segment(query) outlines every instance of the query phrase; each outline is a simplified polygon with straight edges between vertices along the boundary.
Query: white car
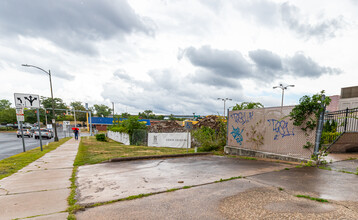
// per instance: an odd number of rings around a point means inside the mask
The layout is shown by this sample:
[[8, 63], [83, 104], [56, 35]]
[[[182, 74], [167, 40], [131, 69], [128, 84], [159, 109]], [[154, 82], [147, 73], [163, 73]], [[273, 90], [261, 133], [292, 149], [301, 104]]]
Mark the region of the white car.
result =
[[[26, 136], [30, 138], [31, 136], [32, 138], [32, 132], [28, 129], [23, 129], [23, 133], [24, 137]], [[21, 131], [19, 128], [17, 131], [17, 137], [20, 138], [21, 136]]]
[[[46, 129], [41, 129], [41, 137], [44, 138], [51, 139], [53, 137], [53, 133], [50, 131]], [[37, 130], [35, 130], [33, 134], [33, 136], [35, 139], [39, 139], [39, 131]]]

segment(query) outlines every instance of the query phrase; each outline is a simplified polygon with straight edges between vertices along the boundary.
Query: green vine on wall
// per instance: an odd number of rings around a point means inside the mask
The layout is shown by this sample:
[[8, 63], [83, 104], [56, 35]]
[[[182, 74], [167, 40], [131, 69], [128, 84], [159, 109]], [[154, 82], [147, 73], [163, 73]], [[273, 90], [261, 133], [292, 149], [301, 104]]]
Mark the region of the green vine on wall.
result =
[[[308, 132], [313, 130], [316, 128], [320, 113], [325, 110], [324, 106], [328, 106], [331, 101], [329, 97], [322, 98], [325, 92], [323, 89], [320, 93], [316, 94], [311, 97], [306, 95], [300, 98], [299, 104], [295, 106], [292, 110], [289, 115], [290, 119], [293, 120], [293, 125], [298, 126], [305, 132], [306, 136], [308, 136]], [[327, 154], [324, 149], [320, 149], [317, 155], [312, 154], [312, 159], [316, 161], [317, 165], [325, 162], [323, 159]], [[314, 144], [308, 141], [307, 141], [303, 148], [308, 149], [313, 148]]]
[[294, 107], [290, 113], [289, 116], [295, 126], [300, 126], [303, 131], [307, 132], [315, 129], [317, 125], [317, 121], [321, 112], [324, 111], [324, 107], [322, 107], [321, 103], [325, 106], [330, 105], [328, 104], [332, 101], [329, 97], [325, 97], [324, 101], [323, 99], [322, 101], [322, 96], [323, 96], [325, 92], [323, 89], [320, 93], [316, 94], [311, 97], [306, 95], [300, 98], [299, 103], [299, 104]]

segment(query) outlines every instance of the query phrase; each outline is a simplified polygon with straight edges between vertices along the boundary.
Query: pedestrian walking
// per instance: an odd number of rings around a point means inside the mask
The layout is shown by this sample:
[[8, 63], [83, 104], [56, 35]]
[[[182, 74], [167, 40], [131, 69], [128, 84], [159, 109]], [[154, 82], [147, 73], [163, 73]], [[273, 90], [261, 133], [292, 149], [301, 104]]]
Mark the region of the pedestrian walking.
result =
[[75, 136], [75, 140], [78, 140], [78, 136], [79, 130], [78, 128], [74, 128], [73, 131]]

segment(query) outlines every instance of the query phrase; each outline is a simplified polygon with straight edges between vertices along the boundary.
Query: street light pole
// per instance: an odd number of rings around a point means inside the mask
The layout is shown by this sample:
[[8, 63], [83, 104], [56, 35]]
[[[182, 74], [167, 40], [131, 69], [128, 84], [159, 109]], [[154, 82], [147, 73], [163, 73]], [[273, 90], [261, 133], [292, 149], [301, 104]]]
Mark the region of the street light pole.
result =
[[222, 100], [224, 103], [224, 108], [223, 115], [225, 118], [225, 112], [226, 108], [225, 107], [227, 99], [228, 100], [232, 101], [232, 99], [226, 98], [217, 98], [217, 100]]
[[273, 89], [279, 88], [282, 89], [282, 95], [281, 106], [281, 110], [283, 106], [284, 94], [284, 90], [285, 90], [289, 87], [293, 87], [296, 85], [291, 85], [283, 86], [283, 84], [279, 84], [279, 86], [274, 86]]
[[[23, 64], [21, 65], [27, 67], [32, 67], [40, 70], [48, 74], [49, 75], [50, 85], [51, 92], [52, 106], [53, 120], [57, 119], [55, 118], [54, 101], [53, 95], [52, 82], [50, 69], [48, 72], [41, 68], [33, 65]], [[53, 127], [54, 127], [55, 135], [54, 140], [56, 143], [59, 139], [58, 138], [57, 132], [56, 121], [52, 121]]]

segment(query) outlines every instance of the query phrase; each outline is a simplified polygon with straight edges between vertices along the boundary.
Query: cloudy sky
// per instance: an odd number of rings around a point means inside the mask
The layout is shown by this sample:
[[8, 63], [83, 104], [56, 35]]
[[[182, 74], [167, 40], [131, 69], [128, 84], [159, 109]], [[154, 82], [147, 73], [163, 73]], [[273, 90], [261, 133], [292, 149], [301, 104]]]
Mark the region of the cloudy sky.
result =
[[65, 102], [78, 101], [111, 106], [111, 102], [115, 102], [115, 111], [135, 113], [151, 108], [155, 113], [176, 114], [223, 114], [223, 103], [216, 98], [231, 98], [226, 107], [245, 101], [260, 102], [267, 106], [279, 106], [281, 101], [281, 90], [271, 88], [281, 83], [296, 85], [286, 91], [284, 105], [296, 104], [301, 96], [325, 90], [328, 95], [340, 94], [340, 87], [357, 86], [358, 16], [358, 0], [296, 0], [290, 1], [268, 0], [131, 0], [85, 0], [81, 1], [59, 0], [2, 0], [0, 4], [0, 99], [9, 99], [13, 103], [13, 93], [28, 93], [50, 96], [49, 80], [45, 73], [33, 68], [24, 67], [20, 64], [31, 64], [51, 71], [53, 78], [54, 97], [62, 98]]

